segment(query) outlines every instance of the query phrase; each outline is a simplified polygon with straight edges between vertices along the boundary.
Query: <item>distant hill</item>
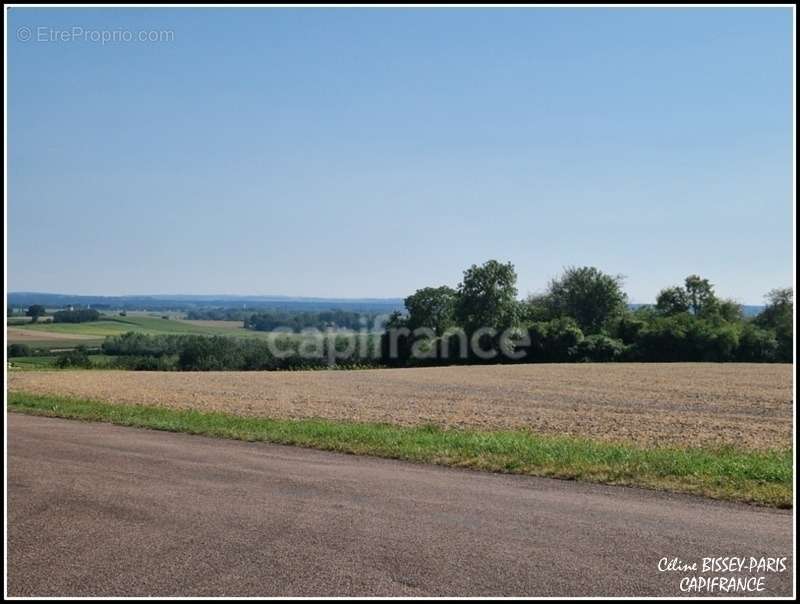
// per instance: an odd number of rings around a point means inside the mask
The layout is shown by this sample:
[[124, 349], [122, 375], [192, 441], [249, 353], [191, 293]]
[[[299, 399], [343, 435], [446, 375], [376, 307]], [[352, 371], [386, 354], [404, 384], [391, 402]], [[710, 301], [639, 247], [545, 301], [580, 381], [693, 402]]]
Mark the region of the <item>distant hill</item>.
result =
[[750, 317], [758, 315], [765, 307], [762, 305], [742, 305], [743, 312], [746, 317]]
[[[745, 317], [753, 317], [757, 315], [764, 309], [764, 305], [741, 305], [743, 313]], [[628, 306], [633, 310], [643, 307], [648, 306], [647, 304], [629, 304]]]
[[[62, 308], [70, 305], [87, 306], [98, 309], [151, 310], [155, 311], [176, 310], [186, 310], [204, 308], [241, 308], [257, 310], [275, 309], [279, 310], [308, 311], [341, 310], [369, 313], [389, 313], [396, 310], [404, 311], [404, 303], [402, 298], [339, 298], [239, 295], [188, 295], [184, 294], [164, 295], [98, 296], [27, 292], [9, 292], [8, 297], [8, 305], [16, 307], [25, 307], [35, 304], [41, 304], [49, 308]], [[744, 316], [756, 316], [764, 307], [760, 305], [742, 305]], [[630, 308], [634, 309], [647, 305], [643, 304], [629, 304]]]
[[24, 307], [34, 304], [41, 304], [49, 308], [59, 308], [71, 305], [82, 306], [90, 306], [97, 309], [154, 310], [183, 310], [214, 307], [260, 309], [301, 310], [315, 311], [330, 310], [346, 310], [358, 312], [374, 312], [381, 313], [404, 309], [403, 300], [399, 298], [360, 298], [356, 299], [274, 296], [230, 295], [144, 295], [122, 296], [99, 296], [28, 292], [9, 292], [8, 297], [8, 305], [16, 307]]

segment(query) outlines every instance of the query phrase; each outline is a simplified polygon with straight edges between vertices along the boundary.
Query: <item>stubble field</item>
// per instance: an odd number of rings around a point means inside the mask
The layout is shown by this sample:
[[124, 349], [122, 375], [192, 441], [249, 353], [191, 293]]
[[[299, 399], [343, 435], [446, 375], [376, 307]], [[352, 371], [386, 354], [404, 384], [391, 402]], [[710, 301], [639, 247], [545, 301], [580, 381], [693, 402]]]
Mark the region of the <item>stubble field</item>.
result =
[[406, 426], [431, 424], [477, 430], [527, 430], [539, 434], [577, 436], [612, 442], [627, 442], [648, 447], [668, 445], [689, 446], [730, 445], [740, 449], [759, 450], [792, 447], [792, 365], [687, 363], [683, 364], [600, 364], [475, 366], [351, 371], [281, 372], [214, 372], [206, 373], [91, 371], [9, 372], [8, 390], [13, 391], [86, 398], [109, 402], [226, 412], [237, 415], [283, 419], [317, 418], [366, 422], [382, 422]]

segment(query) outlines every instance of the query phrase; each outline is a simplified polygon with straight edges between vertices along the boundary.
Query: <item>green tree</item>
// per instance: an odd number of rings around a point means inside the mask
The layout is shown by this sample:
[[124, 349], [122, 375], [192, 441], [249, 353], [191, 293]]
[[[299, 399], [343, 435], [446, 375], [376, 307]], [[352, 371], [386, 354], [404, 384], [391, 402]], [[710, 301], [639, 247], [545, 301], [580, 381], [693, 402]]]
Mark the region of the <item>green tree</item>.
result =
[[7, 357], [23, 357], [31, 355], [31, 351], [30, 347], [26, 344], [20, 343], [15, 343], [7, 346]]
[[577, 359], [589, 362], [607, 362], [620, 360], [626, 352], [626, 345], [621, 341], [602, 334], [595, 334], [585, 338], [578, 343], [575, 350], [575, 355]]
[[776, 357], [780, 362], [792, 362], [794, 350], [793, 331], [793, 288], [781, 288], [772, 290], [765, 296], [767, 303], [764, 309], [755, 319], [755, 324], [764, 329], [772, 330], [775, 334], [778, 346]]
[[678, 286], [663, 289], [658, 295], [656, 299], [656, 308], [661, 314], [669, 316], [689, 311], [689, 302], [687, 293], [684, 288]]
[[718, 315], [724, 320], [731, 323], [738, 323], [744, 320], [744, 316], [742, 306], [734, 300], [730, 299], [724, 299], [717, 302], [716, 310]]
[[775, 328], [793, 317], [793, 288], [784, 288], [774, 289], [766, 294], [765, 299], [767, 303], [765, 307], [755, 320], [764, 327]]
[[642, 306], [634, 310], [628, 310], [609, 324], [608, 329], [610, 335], [627, 345], [634, 344], [641, 332], [655, 316], [655, 312], [651, 306]]
[[743, 328], [739, 340], [739, 347], [737, 353], [737, 360], [751, 362], [770, 362], [775, 360], [778, 352], [778, 344], [775, 334], [773, 330], [759, 328], [753, 323], [747, 323]]
[[633, 356], [644, 361], [707, 361], [722, 362], [734, 360], [739, 344], [739, 326], [719, 321], [713, 316], [711, 320], [698, 317], [690, 313], [680, 313], [672, 316], [660, 316], [651, 321], [638, 335], [634, 345]]
[[26, 316], [31, 317], [33, 323], [37, 322], [40, 317], [46, 315], [46, 310], [44, 306], [37, 304], [29, 306], [26, 312]]
[[412, 295], [405, 299], [405, 305], [408, 311], [408, 327], [413, 330], [422, 327], [432, 330], [436, 336], [442, 335], [446, 330], [454, 325], [454, 317], [457, 293], [454, 289], [446, 286], [436, 287], [428, 287], [418, 290]]
[[513, 264], [490, 260], [480, 266], [474, 265], [465, 271], [462, 283], [458, 286], [455, 314], [456, 321], [469, 335], [486, 326], [501, 331], [517, 324], [519, 308], [516, 285], [517, 277]]
[[550, 282], [547, 297], [554, 316], [561, 317], [573, 317], [584, 334], [592, 334], [599, 333], [608, 321], [623, 314], [627, 306], [627, 297], [622, 289], [623, 277], [609, 275], [594, 267], [568, 267], [560, 278], [554, 279]]
[[389, 316], [386, 322], [385, 326], [387, 329], [391, 329], [408, 328], [408, 317], [404, 315], [398, 311], [393, 311]]
[[[708, 280], [696, 275], [690, 275], [685, 279], [684, 286], [675, 286], [664, 289], [658, 294], [656, 307], [660, 314], [670, 316], [685, 312], [688, 312], [699, 317], [709, 317], [719, 312], [719, 302], [715, 296], [713, 286]], [[728, 306], [727, 311], [733, 310]]]
[[410, 335], [411, 331], [408, 325], [408, 316], [394, 310], [388, 318], [385, 325], [385, 331], [381, 336], [380, 346], [382, 362], [387, 365], [392, 366], [402, 366], [406, 364], [411, 354], [411, 348], [413, 344], [413, 339]]
[[79, 309], [77, 310], [68, 310], [56, 311], [53, 315], [53, 323], [77, 323], [95, 321], [99, 320], [101, 315], [96, 309]]
[[690, 312], [696, 316], [708, 316], [717, 310], [718, 301], [714, 293], [713, 285], [708, 280], [696, 275], [691, 275], [685, 279], [685, 288]]
[[528, 325], [538, 322], [546, 322], [553, 318], [551, 304], [547, 294], [531, 294], [523, 301], [519, 303], [520, 308], [519, 315], [522, 323]]
[[576, 353], [579, 345], [584, 338], [583, 333], [573, 318], [567, 317], [561, 317], [545, 322], [536, 322], [529, 326], [528, 331], [529, 344], [528, 360], [535, 362], [564, 362], [572, 360]]
[[63, 369], [76, 367], [83, 368], [91, 368], [92, 362], [85, 349], [79, 349], [81, 348], [65, 352], [58, 355], [55, 361], [55, 366]]

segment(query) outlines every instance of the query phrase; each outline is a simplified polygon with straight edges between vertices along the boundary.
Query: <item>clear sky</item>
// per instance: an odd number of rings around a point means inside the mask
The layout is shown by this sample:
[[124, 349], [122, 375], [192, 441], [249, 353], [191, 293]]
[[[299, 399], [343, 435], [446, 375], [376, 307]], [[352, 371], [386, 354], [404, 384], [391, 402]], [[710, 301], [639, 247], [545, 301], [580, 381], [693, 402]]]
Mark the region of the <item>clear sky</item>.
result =
[[[712, 280], [719, 294], [758, 304], [768, 289], [792, 284], [792, 12], [788, 9], [38, 9], [12, 8], [8, 24], [8, 286], [10, 290], [94, 294], [218, 293], [345, 297], [401, 297], [425, 285], [457, 284], [465, 267], [492, 258], [516, 264], [521, 295], [541, 290], [566, 265], [590, 265], [627, 276], [626, 288], [633, 302], [651, 302], [659, 289], [696, 272]], [[170, 31], [162, 42], [92, 41], [104, 32], [137, 34]]]

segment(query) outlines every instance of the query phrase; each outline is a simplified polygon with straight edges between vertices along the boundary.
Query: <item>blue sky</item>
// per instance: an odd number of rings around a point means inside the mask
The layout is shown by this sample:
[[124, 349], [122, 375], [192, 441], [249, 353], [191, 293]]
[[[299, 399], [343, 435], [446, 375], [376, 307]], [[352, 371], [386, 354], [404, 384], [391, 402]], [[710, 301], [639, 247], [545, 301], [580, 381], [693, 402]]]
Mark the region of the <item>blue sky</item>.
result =
[[[515, 263], [521, 295], [541, 290], [566, 265], [591, 265], [625, 276], [631, 301], [650, 302], [660, 289], [696, 272], [715, 282], [719, 294], [758, 304], [768, 289], [792, 284], [792, 12], [788, 9], [227, 9], [10, 9], [8, 21], [8, 285], [10, 290], [98, 294], [159, 293], [277, 294], [336, 297], [402, 297], [425, 285], [457, 284], [465, 267], [492, 258]], [[94, 43], [94, 32], [173, 31], [172, 41]], [[55, 30], [78, 34], [70, 41], [55, 39]]]

